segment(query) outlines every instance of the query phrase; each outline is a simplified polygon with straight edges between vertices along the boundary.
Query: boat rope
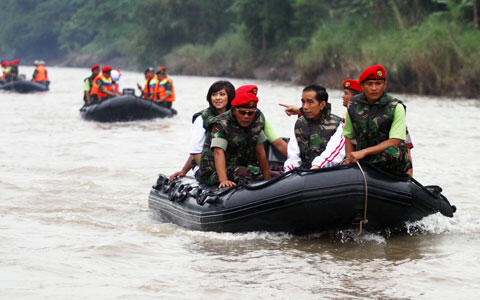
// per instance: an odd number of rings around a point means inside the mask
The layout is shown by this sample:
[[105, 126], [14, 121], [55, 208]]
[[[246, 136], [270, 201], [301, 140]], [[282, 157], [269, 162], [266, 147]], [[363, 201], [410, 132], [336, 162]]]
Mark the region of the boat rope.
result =
[[366, 176], [359, 162], [357, 161], [356, 163], [358, 166], [363, 176], [364, 180], [365, 190], [365, 194], [364, 211], [363, 220], [360, 220], [359, 227], [359, 231], [357, 235], [358, 236], [360, 236], [362, 234], [363, 230], [363, 225], [368, 223], [367, 214], [368, 194], [368, 186]]

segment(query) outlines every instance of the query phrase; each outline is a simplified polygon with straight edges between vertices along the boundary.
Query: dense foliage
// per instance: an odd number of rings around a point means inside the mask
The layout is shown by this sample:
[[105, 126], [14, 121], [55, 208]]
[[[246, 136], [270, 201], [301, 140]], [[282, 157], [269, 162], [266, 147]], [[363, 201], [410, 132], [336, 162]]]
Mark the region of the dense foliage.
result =
[[317, 81], [330, 86], [337, 86], [346, 77], [357, 77], [362, 68], [369, 64], [380, 63], [385, 65], [390, 75], [390, 87], [395, 90], [421, 93], [475, 96], [480, 84], [476, 80], [480, 75], [480, 32], [478, 28], [478, 0], [224, 0], [115, 0], [1, 0], [0, 5], [1, 24], [0, 31], [0, 57], [9, 59], [15, 57], [31, 60], [41, 58], [70, 65], [83, 65], [95, 62], [113, 62], [124, 67], [142, 67], [148, 65], [167, 64], [172, 71], [191, 74], [231, 76], [255, 76], [304, 82]]

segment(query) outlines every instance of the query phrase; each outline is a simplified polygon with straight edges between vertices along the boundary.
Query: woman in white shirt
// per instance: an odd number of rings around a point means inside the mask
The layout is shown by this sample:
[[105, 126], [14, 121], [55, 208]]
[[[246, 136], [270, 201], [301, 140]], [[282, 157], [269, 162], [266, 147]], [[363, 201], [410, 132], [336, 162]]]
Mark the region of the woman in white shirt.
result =
[[200, 164], [200, 160], [206, 133], [206, 128], [208, 128], [209, 120], [214, 117], [227, 111], [231, 107], [231, 102], [235, 96], [235, 87], [228, 81], [216, 81], [209, 88], [206, 99], [209, 104], [209, 107], [201, 111], [194, 114], [192, 118], [192, 123], [193, 123], [190, 134], [190, 155], [181, 171], [176, 172], [169, 177], [169, 181], [173, 181], [175, 179], [183, 177], [193, 168], [195, 174]]

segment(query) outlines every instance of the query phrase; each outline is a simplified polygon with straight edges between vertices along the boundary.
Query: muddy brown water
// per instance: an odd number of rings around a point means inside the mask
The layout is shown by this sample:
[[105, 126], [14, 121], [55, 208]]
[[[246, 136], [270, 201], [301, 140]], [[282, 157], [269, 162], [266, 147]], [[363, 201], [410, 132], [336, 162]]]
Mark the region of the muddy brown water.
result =
[[[152, 299], [327, 299], [476, 299], [480, 289], [480, 217], [479, 190], [480, 174], [477, 150], [480, 138], [480, 101], [472, 100], [421, 97], [411, 95], [397, 95], [407, 103], [407, 121], [414, 140], [414, 175], [421, 183], [442, 185], [445, 195], [459, 209], [452, 220], [436, 214], [414, 224], [412, 228], [423, 228], [421, 232], [389, 237], [368, 233], [358, 238], [351, 231], [300, 236], [278, 233], [255, 232], [242, 234], [196, 232], [156, 220], [147, 205], [148, 193], [159, 172], [168, 174], [182, 167], [188, 151], [187, 144], [191, 115], [206, 106], [205, 95], [211, 83], [218, 78], [173, 76], [178, 100], [173, 104], [179, 113], [175, 118], [124, 123], [102, 124], [82, 120], [78, 111], [82, 102], [82, 79], [88, 75], [88, 70], [68, 68], [50, 68], [51, 92], [25, 95], [0, 92], [0, 299]], [[286, 117], [278, 103], [300, 104], [301, 87], [292, 84], [254, 80], [232, 79], [234, 85], [255, 84], [259, 86], [260, 107], [280, 135], [287, 135], [295, 119]], [[121, 87], [132, 87], [143, 82], [141, 73], [123, 72]], [[332, 90], [330, 96], [334, 112], [343, 116], [341, 92]], [[21, 67], [21, 73], [31, 74], [33, 68]]]

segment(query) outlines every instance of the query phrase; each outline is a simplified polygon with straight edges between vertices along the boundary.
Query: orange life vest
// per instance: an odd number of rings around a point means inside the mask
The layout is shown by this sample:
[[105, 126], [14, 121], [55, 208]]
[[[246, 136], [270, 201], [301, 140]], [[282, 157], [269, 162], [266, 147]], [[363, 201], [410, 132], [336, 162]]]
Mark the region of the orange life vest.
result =
[[41, 65], [39, 65], [35, 68], [37, 72], [35, 76], [34, 81], [37, 82], [49, 81], [47, 73], [45, 66]]
[[172, 87], [171, 94], [165, 101], [167, 102], [171, 102], [175, 101], [175, 94], [172, 80], [168, 78], [164, 78], [163, 80], [159, 81], [159, 83], [157, 87], [158, 99], [161, 99], [166, 96], [166, 90], [165, 85], [167, 82], [170, 83], [171, 87]]
[[158, 102], [155, 100], [158, 100], [158, 83], [159, 81], [157, 77], [153, 77], [149, 82], [149, 86], [150, 98], [152, 100], [154, 100], [154, 102]]
[[114, 86], [111, 78], [107, 78], [102, 74], [98, 74], [94, 79], [92, 84], [92, 88], [90, 94], [92, 95], [96, 95], [98, 99], [102, 99], [108, 97], [108, 94], [104, 93], [97, 84], [98, 79], [102, 80], [103, 84], [102, 86], [107, 90], [110, 91], [114, 91]]
[[146, 79], [144, 90], [144, 98], [147, 99], [152, 99], [152, 94], [150, 90], [150, 81], [153, 79], [148, 79], [147, 81]]

